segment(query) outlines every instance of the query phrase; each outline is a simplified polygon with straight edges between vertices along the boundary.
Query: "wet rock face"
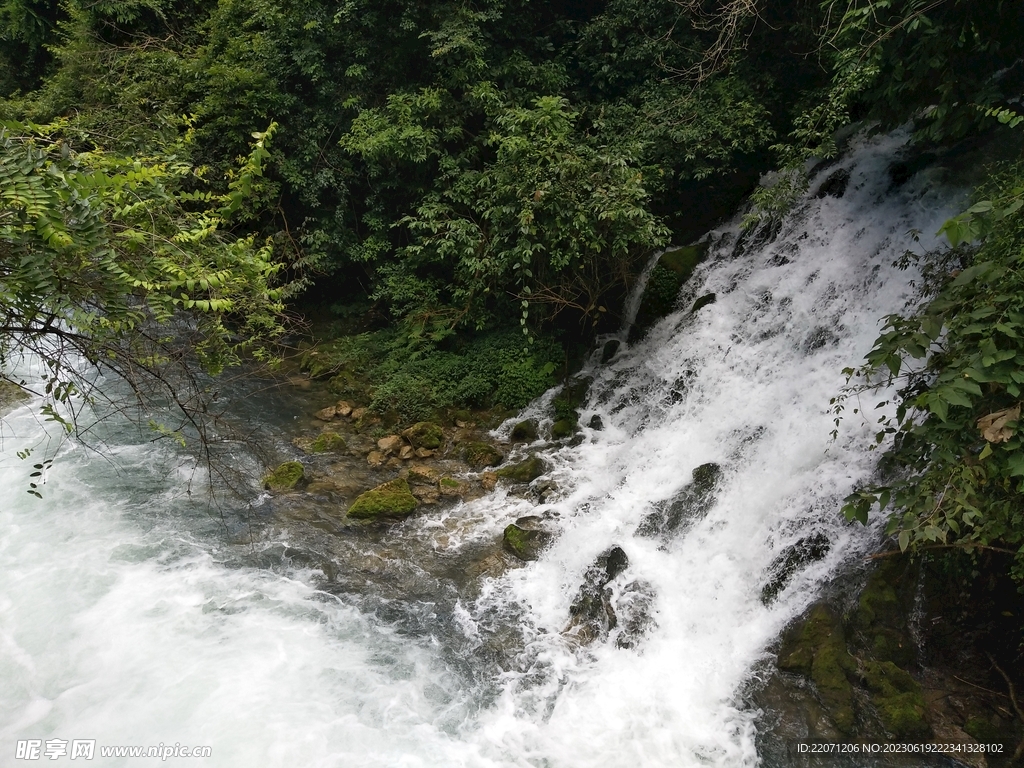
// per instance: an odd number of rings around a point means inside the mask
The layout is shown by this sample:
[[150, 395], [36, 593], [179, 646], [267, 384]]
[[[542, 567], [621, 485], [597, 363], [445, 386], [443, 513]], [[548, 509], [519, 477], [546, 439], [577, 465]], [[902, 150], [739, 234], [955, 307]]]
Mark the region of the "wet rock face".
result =
[[588, 644], [599, 638], [607, 637], [609, 631], [617, 627], [618, 621], [612, 603], [612, 590], [606, 586], [628, 568], [628, 557], [621, 547], [613, 546], [597, 557], [594, 564], [588, 567], [584, 574], [583, 581], [570, 607], [570, 620], [562, 633], [582, 644]]
[[715, 463], [706, 463], [693, 470], [693, 480], [671, 499], [660, 504], [655, 511], [646, 516], [637, 528], [636, 535], [651, 538], [668, 538], [681, 529], [691, 526], [705, 516], [715, 502], [715, 495], [721, 476], [721, 466]]
[[828, 176], [818, 189], [816, 197], [821, 198], [828, 197], [841, 198], [845, 193], [850, 181], [850, 172], [846, 169], [838, 169]]
[[646, 636], [658, 626], [653, 616], [656, 593], [652, 584], [645, 580], [635, 580], [625, 586], [614, 605], [619, 627], [615, 640], [616, 647], [627, 649], [637, 648]]
[[819, 561], [826, 556], [831, 546], [829, 539], [823, 533], [816, 533], [801, 539], [794, 544], [784, 549], [773, 561], [768, 570], [770, 577], [762, 589], [761, 600], [766, 606], [774, 601], [786, 587], [797, 572], [813, 562]]

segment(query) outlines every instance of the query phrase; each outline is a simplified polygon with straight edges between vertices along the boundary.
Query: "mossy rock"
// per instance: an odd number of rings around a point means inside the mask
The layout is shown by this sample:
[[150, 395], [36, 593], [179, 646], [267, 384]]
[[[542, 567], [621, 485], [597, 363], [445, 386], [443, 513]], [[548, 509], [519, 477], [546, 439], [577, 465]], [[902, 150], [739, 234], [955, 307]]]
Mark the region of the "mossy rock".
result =
[[421, 448], [429, 450], [436, 450], [442, 446], [445, 439], [443, 430], [440, 426], [432, 422], [423, 421], [417, 423], [405, 430], [402, 434], [414, 448]]
[[513, 443], [520, 443], [524, 442], [529, 443], [538, 439], [538, 425], [536, 420], [532, 419], [528, 419], [517, 423], [513, 428], [511, 432], [510, 438]]
[[658, 320], [674, 310], [682, 286], [692, 275], [696, 268], [705, 258], [708, 245], [704, 243], [694, 246], [688, 246], [666, 251], [660, 258], [658, 263], [652, 271], [642, 297], [636, 318], [630, 333], [630, 340], [634, 340]]
[[519, 483], [528, 483], [544, 474], [547, 469], [545, 462], [539, 457], [535, 455], [532, 455], [524, 460], [515, 464], [497, 470], [497, 477]]
[[977, 715], [970, 715], [962, 729], [981, 744], [1005, 743], [1012, 743], [1012, 729], [1007, 728], [1004, 723], [996, 718], [997, 722]]
[[841, 623], [826, 605], [820, 604], [812, 609], [803, 623], [790, 632], [780, 652], [778, 664], [780, 669], [803, 675], [813, 681], [823, 706], [838, 730], [843, 733], [850, 733], [855, 723], [855, 715], [853, 703], [853, 687], [847, 676], [855, 673], [857, 668], [856, 662], [847, 650]]
[[348, 516], [355, 519], [364, 520], [371, 520], [383, 517], [406, 516], [412, 513], [418, 505], [416, 498], [412, 495], [407, 481], [403, 479], [396, 479], [365, 492], [356, 498], [348, 510]]
[[540, 552], [551, 540], [553, 536], [550, 532], [530, 527], [521, 526], [515, 523], [507, 526], [503, 534], [503, 547], [512, 554], [521, 560], [530, 561], [538, 559]]
[[342, 436], [335, 432], [331, 431], [325, 431], [318, 435], [310, 444], [309, 449], [311, 453], [324, 453], [344, 450], [347, 446], [346, 442]]
[[553, 424], [551, 428], [551, 438], [557, 440], [570, 437], [574, 434], [576, 426], [575, 421], [568, 419], [560, 419]]
[[264, 487], [269, 490], [278, 491], [290, 490], [296, 487], [304, 478], [304, 468], [300, 461], [289, 461], [283, 463], [270, 473], [264, 477]]
[[462, 455], [467, 464], [474, 469], [480, 469], [499, 465], [503, 459], [503, 455], [499, 450], [489, 443], [483, 442], [471, 442], [464, 445], [462, 451]]
[[931, 729], [926, 718], [926, 708], [921, 687], [908, 672], [889, 661], [865, 661], [862, 667], [862, 677], [872, 695], [871, 701], [883, 725], [890, 734], [899, 739], [924, 740], [931, 736]]

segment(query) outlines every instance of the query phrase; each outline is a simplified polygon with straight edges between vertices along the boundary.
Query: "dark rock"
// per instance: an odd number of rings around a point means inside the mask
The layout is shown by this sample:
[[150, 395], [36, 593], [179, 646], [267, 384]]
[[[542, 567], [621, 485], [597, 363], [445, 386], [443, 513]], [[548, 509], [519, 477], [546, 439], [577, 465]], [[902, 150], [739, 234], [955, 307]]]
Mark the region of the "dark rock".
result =
[[621, 343], [619, 339], [611, 339], [603, 345], [601, 357], [601, 364], [606, 364], [611, 361], [619, 350]]
[[784, 549], [773, 561], [767, 571], [772, 575], [762, 589], [761, 600], [766, 605], [770, 604], [786, 587], [796, 572], [813, 562], [822, 560], [829, 551], [831, 543], [823, 533], [816, 533], [801, 539], [794, 544]]
[[554, 537], [553, 533], [542, 526], [542, 518], [534, 516], [527, 516], [519, 519], [505, 528], [502, 542], [504, 549], [523, 561], [537, 560], [541, 550], [547, 546]]
[[535, 455], [531, 455], [526, 459], [516, 464], [500, 468], [496, 473], [499, 478], [508, 480], [519, 483], [528, 483], [545, 473], [547, 469], [545, 462], [539, 457]]
[[536, 420], [532, 419], [528, 419], [517, 423], [513, 428], [511, 432], [510, 438], [513, 443], [520, 443], [524, 442], [529, 443], [538, 439], [538, 425]]
[[570, 616], [568, 624], [563, 633], [572, 637], [582, 644], [587, 644], [605, 635], [617, 626], [617, 619], [611, 602], [612, 592], [606, 585], [624, 571], [628, 566], [628, 556], [619, 546], [613, 546], [597, 557], [594, 564], [585, 571], [582, 584], [570, 607]]
[[815, 197], [822, 198], [827, 196], [837, 198], [841, 198], [845, 193], [850, 180], [850, 174], [849, 170], [840, 168], [829, 175], [819, 188]]
[[644, 537], [655, 537], [672, 535], [686, 523], [687, 528], [706, 515], [715, 502], [715, 492], [721, 476], [721, 467], [715, 463], [707, 463], [694, 469], [692, 475], [693, 481], [678, 492], [672, 499], [657, 505], [656, 509], [642, 520], [635, 534]]
[[694, 303], [691, 309], [691, 313], [695, 313], [706, 306], [715, 303], [717, 297], [716, 293], [708, 293], [698, 298]]
[[596, 431], [600, 431], [604, 429], [603, 421], [600, 415], [596, 414], [591, 417], [588, 423], [589, 428]]

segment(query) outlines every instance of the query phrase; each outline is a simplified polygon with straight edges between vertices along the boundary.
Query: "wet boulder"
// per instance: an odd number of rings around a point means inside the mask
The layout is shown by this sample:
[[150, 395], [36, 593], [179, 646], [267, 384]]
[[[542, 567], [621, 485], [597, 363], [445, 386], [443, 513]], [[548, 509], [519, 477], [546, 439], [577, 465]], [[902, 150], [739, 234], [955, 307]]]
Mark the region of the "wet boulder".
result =
[[547, 470], [547, 466], [543, 459], [535, 455], [531, 455], [523, 461], [498, 469], [496, 473], [499, 478], [515, 483], [528, 483], [544, 474]]
[[761, 590], [761, 602], [768, 606], [788, 585], [795, 573], [812, 563], [823, 559], [827, 554], [832, 544], [824, 534], [817, 532], [801, 539], [794, 544], [787, 547], [776, 557], [768, 568], [769, 578]]
[[296, 488], [304, 479], [304, 468], [300, 461], [289, 461], [283, 463], [264, 477], [264, 486], [267, 490], [278, 491], [286, 491]]
[[628, 567], [628, 557], [621, 547], [613, 546], [597, 557], [594, 564], [588, 567], [584, 574], [583, 581], [569, 609], [570, 618], [562, 634], [582, 644], [587, 644], [604, 637], [617, 626], [617, 619], [612, 603], [612, 590], [606, 586]]
[[554, 533], [545, 527], [541, 518], [537, 516], [527, 516], [517, 519], [515, 523], [507, 526], [504, 531], [502, 545], [505, 550], [521, 560], [530, 561], [538, 559], [540, 552], [554, 539]]
[[412, 513], [418, 505], [418, 501], [412, 493], [406, 480], [401, 478], [383, 484], [358, 496], [348, 510], [348, 517], [358, 520], [373, 520], [383, 517], [403, 517]]
[[690, 527], [705, 516], [716, 501], [715, 494], [721, 479], [722, 469], [717, 463], [706, 463], [693, 470], [692, 482], [679, 491], [673, 498], [659, 503], [653, 512], [644, 517], [637, 529], [636, 535], [650, 538], [667, 537], [673, 535], [681, 528]]
[[483, 442], [469, 442], [464, 445], [462, 451], [463, 460], [472, 468], [478, 470], [487, 467], [491, 467], [499, 465], [503, 459], [503, 455], [499, 450], [489, 443]]
[[513, 428], [510, 435], [511, 442], [516, 443], [529, 443], [538, 439], [538, 425], [536, 420], [530, 419], [518, 422]]

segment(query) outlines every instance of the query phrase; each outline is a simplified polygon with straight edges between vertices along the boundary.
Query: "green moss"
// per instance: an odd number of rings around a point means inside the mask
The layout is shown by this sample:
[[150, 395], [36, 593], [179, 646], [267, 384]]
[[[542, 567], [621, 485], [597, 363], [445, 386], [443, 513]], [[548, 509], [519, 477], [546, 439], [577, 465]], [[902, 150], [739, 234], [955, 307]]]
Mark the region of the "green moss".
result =
[[503, 459], [502, 454], [495, 447], [488, 443], [484, 442], [470, 442], [465, 445], [462, 452], [463, 458], [472, 468], [477, 469], [499, 465]]
[[429, 450], [435, 450], [441, 447], [444, 442], [444, 434], [442, 428], [433, 422], [423, 421], [417, 423], [410, 427], [402, 433], [414, 448], [423, 448]]
[[22, 387], [5, 379], [0, 379], [0, 413], [4, 413], [11, 410], [23, 402], [28, 400], [30, 396]]
[[528, 483], [540, 476], [546, 471], [546, 466], [544, 461], [538, 456], [533, 455], [516, 464], [501, 468], [497, 472], [498, 477], [520, 483]]
[[289, 461], [281, 464], [264, 478], [264, 487], [269, 490], [280, 491], [289, 490], [297, 486], [304, 477], [304, 467], [299, 461]]
[[331, 431], [326, 431], [317, 436], [310, 444], [310, 453], [323, 453], [337, 451], [345, 449], [347, 445], [344, 439], [338, 433]]
[[357, 519], [374, 519], [384, 516], [405, 516], [413, 512], [418, 505], [417, 501], [410, 491], [408, 483], [403, 479], [396, 479], [365, 492], [358, 497], [348, 509], [348, 516]]
[[980, 743], [986, 744], [999, 743], [1004, 743], [1008, 741], [1007, 736], [1006, 729], [982, 717], [975, 715], [971, 715], [965, 724], [963, 730]]
[[915, 739], [923, 739], [930, 736], [931, 730], [925, 717], [926, 709], [921, 687], [910, 674], [890, 661], [868, 661], [863, 663], [862, 676], [872, 696], [872, 702], [884, 727], [896, 738]]
[[446, 489], [455, 490], [461, 487], [461, 483], [457, 480], [448, 477], [444, 477], [440, 479], [439, 484], [442, 488]]
[[510, 437], [512, 443], [521, 442], [532, 442], [536, 440], [538, 436], [538, 426], [536, 420], [531, 419], [518, 422], [513, 428]]
[[506, 550], [521, 560], [528, 561], [536, 560], [544, 546], [551, 540], [551, 534], [547, 531], [525, 529], [515, 524], [510, 524], [505, 528], [503, 536], [503, 545]]
[[673, 311], [682, 286], [692, 275], [698, 264], [702, 262], [707, 252], [707, 244], [674, 249], [663, 254], [648, 279], [630, 337], [635, 338], [660, 318]]
[[569, 419], [561, 419], [553, 424], [551, 428], [551, 435], [552, 439], [561, 439], [573, 436], [576, 426], [575, 422]]
[[847, 650], [841, 624], [826, 605], [819, 605], [812, 609], [804, 623], [788, 638], [781, 651], [778, 665], [780, 669], [798, 673], [810, 678], [814, 683], [822, 703], [837, 729], [848, 734], [854, 726], [853, 688], [848, 678], [856, 669], [856, 663]]

